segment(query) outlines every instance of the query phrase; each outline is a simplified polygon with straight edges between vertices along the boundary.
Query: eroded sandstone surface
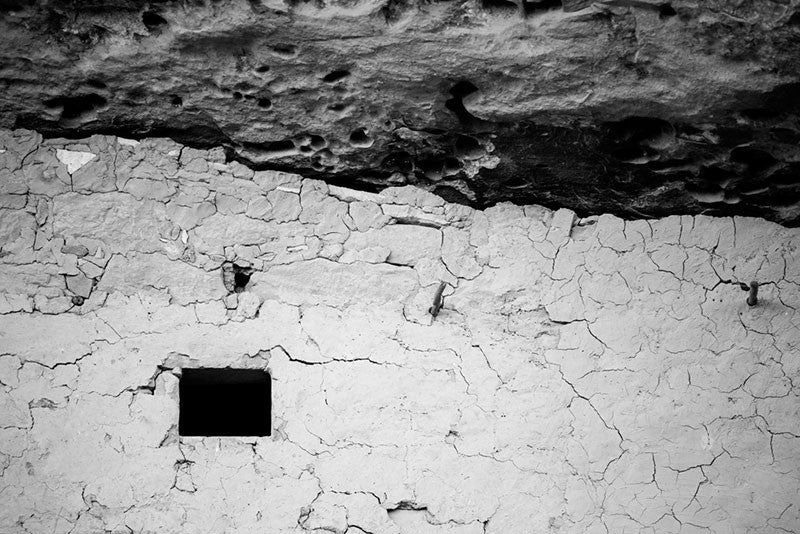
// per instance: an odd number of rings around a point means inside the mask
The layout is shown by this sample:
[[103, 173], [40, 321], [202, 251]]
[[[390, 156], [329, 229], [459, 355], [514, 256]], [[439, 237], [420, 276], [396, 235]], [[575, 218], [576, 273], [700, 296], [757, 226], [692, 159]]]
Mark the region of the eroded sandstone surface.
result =
[[254, 169], [287, 171], [375, 192], [389, 186], [416, 185], [455, 202], [483, 209], [500, 201], [571, 208], [579, 214], [614, 213], [628, 219], [676, 214], [748, 215], [797, 226], [800, 219], [800, 4], [797, 0], [313, 0], [255, 0], [70, 2], [65, 0], [13, 1], [0, 1], [0, 127], [37, 129], [49, 136], [84, 137], [92, 133], [111, 133], [128, 138], [167, 136], [194, 147], [225, 146], [227, 160], [239, 160]]
[[[401, 534], [796, 532], [800, 524], [800, 312], [800, 238], [798, 231], [753, 218], [674, 217], [629, 221], [608, 215], [577, 218], [573, 212], [504, 203], [480, 212], [407, 185], [372, 195], [277, 171], [253, 171], [238, 163], [225, 163], [222, 150], [198, 151], [161, 138], [137, 141], [105, 136], [70, 142], [20, 130], [0, 133], [0, 529], [5, 533], [187, 532]], [[273, 432], [265, 438], [190, 438], [177, 436], [178, 382], [182, 368], [229, 366], [270, 370], [273, 382]], [[759, 305], [748, 307], [739, 282], [761, 282]], [[447, 282], [443, 308], [434, 320], [428, 310], [440, 282]]]

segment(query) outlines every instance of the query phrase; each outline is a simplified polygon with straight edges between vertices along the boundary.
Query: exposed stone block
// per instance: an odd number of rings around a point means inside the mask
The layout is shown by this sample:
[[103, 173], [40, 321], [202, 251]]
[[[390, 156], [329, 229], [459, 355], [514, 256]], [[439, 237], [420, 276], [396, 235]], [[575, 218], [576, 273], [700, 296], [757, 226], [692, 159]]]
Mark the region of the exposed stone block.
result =
[[89, 298], [93, 285], [92, 279], [82, 274], [70, 275], [66, 276], [66, 283], [67, 289], [75, 295], [85, 298]]

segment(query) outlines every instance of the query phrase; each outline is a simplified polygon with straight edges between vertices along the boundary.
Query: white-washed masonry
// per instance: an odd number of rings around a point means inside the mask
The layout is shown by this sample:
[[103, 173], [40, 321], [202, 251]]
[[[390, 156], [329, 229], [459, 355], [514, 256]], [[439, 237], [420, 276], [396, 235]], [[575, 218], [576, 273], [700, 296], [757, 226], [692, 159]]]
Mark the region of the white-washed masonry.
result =
[[[45, 140], [32, 131], [3, 132], [0, 136], [0, 527], [2, 533], [170, 532], [407, 534], [692, 532], [783, 533], [800, 530], [800, 232], [752, 218], [675, 217], [627, 222], [608, 215], [578, 220], [571, 211], [502, 204], [481, 213], [410, 187], [370, 194], [337, 188], [287, 173], [253, 171], [225, 161], [221, 150], [199, 151], [160, 138], [139, 142], [100, 135], [83, 141]], [[261, 438], [190, 438], [177, 435], [178, 383], [182, 367], [268, 368], [272, 377], [272, 436]], [[253, 270], [243, 292], [232, 292], [222, 267], [232, 263]], [[758, 305], [749, 307], [739, 283], [760, 282]], [[446, 282], [443, 307], [435, 320], [428, 311], [440, 282]]]

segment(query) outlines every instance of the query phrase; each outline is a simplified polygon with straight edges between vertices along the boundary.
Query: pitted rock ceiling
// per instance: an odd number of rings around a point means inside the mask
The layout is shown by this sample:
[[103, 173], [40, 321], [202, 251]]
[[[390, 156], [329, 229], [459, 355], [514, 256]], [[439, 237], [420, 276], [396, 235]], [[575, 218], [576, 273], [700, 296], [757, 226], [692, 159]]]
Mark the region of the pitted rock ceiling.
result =
[[800, 215], [800, 0], [613, 0], [598, 2], [578, 0], [454, 0], [273, 0], [69, 2], [41, 0], [35, 3], [0, 0], [0, 127], [35, 129], [50, 137], [83, 137], [92, 133], [111, 133], [128, 137], [167, 136], [196, 147], [224, 146], [228, 157], [255, 168], [291, 171], [337, 184], [369, 190], [414, 183], [451, 201], [483, 208], [504, 200], [568, 207], [582, 214], [609, 212], [628, 218], [672, 214], [751, 215], [797, 226]]

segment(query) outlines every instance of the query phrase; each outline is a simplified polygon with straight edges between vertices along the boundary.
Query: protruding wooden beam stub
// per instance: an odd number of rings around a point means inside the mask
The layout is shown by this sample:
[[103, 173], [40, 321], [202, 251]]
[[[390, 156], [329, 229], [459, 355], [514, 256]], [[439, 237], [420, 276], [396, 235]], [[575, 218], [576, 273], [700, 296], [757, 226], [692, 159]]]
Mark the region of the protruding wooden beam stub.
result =
[[446, 282], [440, 282], [434, 297], [433, 305], [429, 309], [429, 311], [434, 318], [437, 317], [440, 310], [443, 305], [443, 292], [447, 284]]
[[747, 303], [749, 306], [753, 306], [757, 305], [758, 301], [758, 289], [759, 285], [757, 281], [752, 281], [749, 286], [749, 294], [747, 299]]

